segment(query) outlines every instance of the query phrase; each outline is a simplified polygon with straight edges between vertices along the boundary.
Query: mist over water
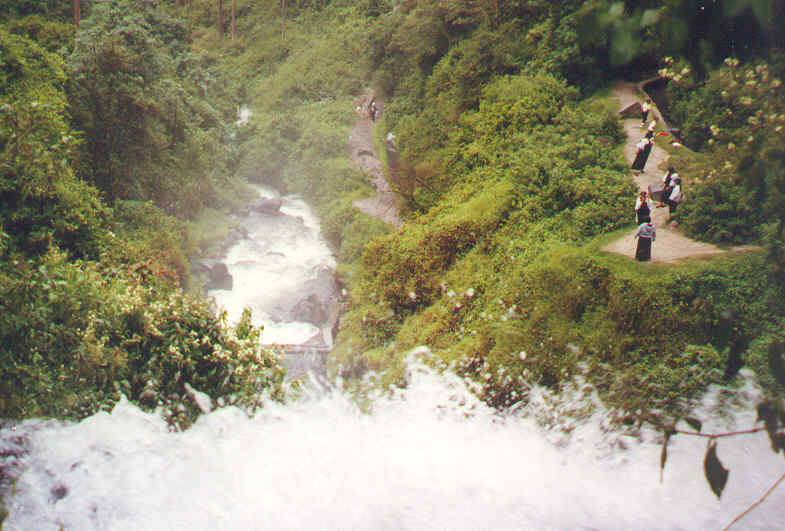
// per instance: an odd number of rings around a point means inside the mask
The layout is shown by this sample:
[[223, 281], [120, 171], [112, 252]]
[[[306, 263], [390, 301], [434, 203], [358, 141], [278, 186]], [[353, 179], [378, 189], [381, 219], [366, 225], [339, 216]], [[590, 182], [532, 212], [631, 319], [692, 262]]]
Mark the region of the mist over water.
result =
[[[721, 529], [762, 494], [785, 469], [782, 458], [770, 452], [765, 434], [720, 441], [719, 456], [731, 473], [722, 501], [716, 500], [701, 472], [706, 440], [678, 435], [671, 440], [663, 483], [659, 482], [660, 435], [645, 429], [633, 437], [603, 430], [608, 414], [590, 393], [574, 390], [559, 402], [543, 390], [535, 389], [533, 404], [502, 416], [481, 404], [456, 375], [435, 372], [412, 359], [408, 388], [373, 398], [371, 411], [364, 414], [344, 392], [314, 386], [299, 399], [285, 405], [269, 403], [254, 418], [231, 406], [204, 415], [188, 432], [171, 433], [158, 415], [144, 413], [124, 401], [111, 413], [100, 413], [79, 423], [27, 421], [0, 434], [0, 439], [22, 436], [30, 452], [23, 458], [25, 468], [8, 503], [10, 515], [3, 529], [231, 529], [471, 529]], [[777, 491], [761, 506], [744, 519], [739, 529], [785, 529], [785, 491]], [[743, 406], [733, 417], [704, 430], [748, 427], [754, 419]], [[596, 410], [590, 419], [574, 420], [559, 413], [592, 406]], [[742, 399], [754, 402], [756, 391], [750, 384], [741, 393]], [[715, 390], [703, 403], [707, 411], [719, 395]], [[559, 420], [548, 430], [537, 419], [547, 418]]]
[[[145, 413], [126, 401], [78, 423], [32, 420], [0, 430], [0, 476], [10, 487], [3, 500], [9, 513], [2, 530], [396, 530], [512, 530], [531, 529], [666, 530], [722, 529], [766, 491], [785, 469], [785, 461], [770, 450], [766, 433], [719, 440], [718, 456], [731, 473], [721, 501], [711, 492], [702, 472], [707, 440], [679, 435], [671, 439], [662, 483], [659, 468], [662, 435], [651, 429], [609, 430], [611, 413], [601, 405], [594, 391], [578, 379], [558, 396], [534, 386], [527, 402], [501, 414], [487, 407], [470, 391], [470, 384], [449, 371], [436, 372], [422, 361], [429, 353], [424, 347], [410, 354], [407, 388], [371, 393], [368, 409], [361, 409], [339, 383], [330, 387], [311, 379], [300, 396], [282, 404], [269, 401], [253, 416], [233, 406], [206, 413], [186, 432], [171, 432], [159, 413]], [[318, 222], [298, 198], [285, 198], [281, 216], [259, 216], [246, 221], [250, 236], [230, 248], [226, 261], [234, 278], [234, 290], [212, 292], [235, 318], [249, 304], [260, 322], [288, 344], [312, 332], [305, 323], [273, 319], [282, 292], [312, 280], [318, 268], [335, 266], [331, 253], [318, 234]], [[697, 412], [707, 433], [753, 427], [754, 407], [761, 395], [748, 374], [745, 386], [734, 392], [730, 415], [717, 414], [732, 394], [718, 388], [710, 389]], [[739, 524], [738, 529], [785, 529], [785, 489], [778, 490]]]
[[[214, 298], [219, 306], [227, 310], [231, 321], [237, 321], [245, 307], [252, 308], [255, 324], [264, 326], [262, 341], [266, 343], [297, 344], [305, 342], [321, 331], [314, 323], [293, 319], [286, 315], [290, 302], [285, 299], [310, 281], [314, 281], [320, 273], [331, 271], [337, 266], [334, 255], [321, 235], [318, 220], [305, 202], [297, 196], [284, 196], [279, 214], [265, 214], [253, 213], [242, 221], [241, 225], [247, 230], [248, 237], [240, 240], [230, 247], [224, 260], [233, 279], [232, 290], [209, 290], [208, 295]], [[278, 197], [277, 192], [261, 187], [255, 187], [261, 197]]]

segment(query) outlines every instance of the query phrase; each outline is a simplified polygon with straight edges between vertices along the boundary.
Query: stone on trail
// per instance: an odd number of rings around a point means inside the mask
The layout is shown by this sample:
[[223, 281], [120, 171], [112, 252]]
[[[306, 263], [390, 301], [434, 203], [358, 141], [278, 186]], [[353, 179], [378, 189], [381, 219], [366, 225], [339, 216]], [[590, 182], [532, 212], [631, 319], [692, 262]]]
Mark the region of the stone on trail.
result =
[[635, 102], [621, 109], [618, 113], [623, 117], [627, 118], [631, 117], [640, 118], [642, 111], [642, 107], [640, 102]]

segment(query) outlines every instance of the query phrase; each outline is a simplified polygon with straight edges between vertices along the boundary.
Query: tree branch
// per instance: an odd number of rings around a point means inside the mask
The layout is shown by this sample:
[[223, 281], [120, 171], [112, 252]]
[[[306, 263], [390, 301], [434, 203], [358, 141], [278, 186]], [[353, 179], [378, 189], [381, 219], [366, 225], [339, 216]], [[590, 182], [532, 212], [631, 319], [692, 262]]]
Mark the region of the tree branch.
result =
[[759, 500], [754, 503], [743, 512], [736, 517], [724, 530], [726, 531], [732, 527], [736, 523], [749, 513], [764, 501], [777, 487], [785, 478], [785, 472], [766, 492]]
[[737, 431], [714, 434], [698, 432], [694, 432], [675, 429], [674, 433], [689, 435], [708, 438], [719, 438], [752, 433], [763, 431], [767, 428], [764, 427], [751, 428], [753, 429]]

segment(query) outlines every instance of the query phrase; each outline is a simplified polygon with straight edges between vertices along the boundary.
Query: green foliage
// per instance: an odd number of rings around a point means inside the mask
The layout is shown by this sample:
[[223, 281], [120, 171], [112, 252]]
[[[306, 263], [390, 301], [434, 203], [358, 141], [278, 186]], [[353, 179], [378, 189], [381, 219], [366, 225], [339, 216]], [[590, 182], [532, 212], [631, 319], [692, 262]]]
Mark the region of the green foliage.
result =
[[680, 161], [690, 184], [689, 199], [680, 210], [679, 219], [687, 232], [699, 238], [718, 243], [742, 243], [761, 240], [771, 249], [772, 267], [778, 271], [782, 269], [780, 228], [785, 210], [782, 206], [782, 183], [785, 161], [779, 139], [785, 124], [785, 100], [781, 88], [784, 71], [781, 60], [740, 66], [738, 60], [728, 59], [725, 66], [712, 73], [707, 80], [699, 85], [677, 65], [666, 66], [662, 72], [672, 78], [667, 90], [669, 111], [684, 129], [685, 141], [692, 147], [706, 151], [706, 156]]
[[[7, 64], [16, 64], [20, 66], [12, 83], [7, 86], [7, 96], [0, 97], [0, 207], [0, 221], [13, 247], [33, 255], [45, 252], [50, 245], [56, 245], [79, 257], [96, 257], [100, 251], [106, 236], [105, 223], [108, 215], [95, 190], [85, 184], [74, 175], [70, 164], [76, 139], [66, 125], [63, 96], [56, 86], [47, 83], [45, 72], [52, 72], [55, 84], [63, 70], [56, 68], [57, 60], [28, 40], [26, 45], [41, 62], [23, 61], [16, 62], [12, 47], [5, 59]], [[0, 39], [22, 46], [21, 38], [0, 33]]]
[[637, 60], [650, 68], [654, 63], [653, 59], [667, 55], [680, 55], [685, 57], [701, 78], [727, 55], [753, 56], [773, 46], [783, 46], [785, 34], [782, 25], [773, 23], [785, 13], [785, 3], [780, 0], [726, 0], [722, 2], [701, 3], [688, 0], [655, 0], [640, 2], [602, 0], [587, 3], [580, 13], [580, 31], [583, 44], [591, 43], [598, 54], [607, 54], [611, 66], [629, 65]]
[[23, 18], [10, 21], [7, 26], [9, 32], [19, 35], [22, 35], [35, 42], [45, 49], [50, 52], [56, 52], [62, 48], [67, 47], [71, 44], [76, 30], [73, 25], [50, 20], [39, 15], [31, 15]]
[[[210, 309], [207, 302], [168, 289], [146, 270], [124, 266], [68, 261], [60, 253], [50, 253], [36, 261], [13, 254], [1, 269], [0, 356], [1, 394], [0, 415], [13, 418], [35, 415], [79, 417], [93, 412], [100, 407], [109, 407], [123, 394], [147, 407], [167, 406], [173, 423], [183, 427], [192, 421], [199, 408], [187, 398], [186, 384], [217, 398], [234, 396], [241, 404], [252, 407], [263, 388], [279, 395], [283, 371], [276, 356], [258, 349], [258, 333], [249, 323], [248, 316], [232, 331]], [[179, 413], [178, 404], [187, 408]]]
[[[84, 20], [69, 59], [70, 80], [69, 96], [76, 125], [85, 132], [85, 161], [87, 178], [111, 199], [153, 200], [169, 212], [184, 216], [192, 214], [205, 205], [216, 204], [216, 189], [222, 184], [230, 155], [220, 143], [228, 134], [223, 125], [230, 117], [231, 101], [226, 101], [202, 58], [185, 48], [186, 29], [182, 21], [170, 17], [163, 11], [142, 0], [126, 0], [122, 2], [95, 2], [90, 16]], [[206, 96], [214, 98], [208, 104]]]
[[[97, 2], [72, 43], [73, 28], [36, 15], [12, 21], [0, 30], [0, 381], [0, 415], [5, 417], [50, 416], [77, 418], [113, 405], [122, 394], [148, 408], [163, 406], [171, 425], [185, 428], [201, 412], [189, 395], [189, 387], [252, 409], [263, 391], [281, 399], [283, 370], [276, 355], [259, 350], [259, 330], [252, 326], [248, 312], [235, 330], [202, 299], [184, 295], [179, 289], [188, 277], [187, 257], [197, 244], [186, 235], [186, 225], [168, 213], [196, 215], [201, 206], [227, 204], [242, 188], [227, 179], [236, 155], [226, 146], [230, 130], [222, 125], [232, 119], [234, 106], [221, 86], [217, 70], [204, 56], [188, 50], [186, 26], [149, 2], [131, 0], [122, 2]], [[114, 200], [111, 206], [104, 204], [98, 190], [78, 177], [83, 175]], [[55, 52], [69, 55], [67, 68]]]
[[[0, 0], [0, 13], [2, 17], [9, 16], [7, 17], [34, 15], [39, 15], [66, 21], [72, 20], [72, 6], [70, 2], [63, 2], [59, 0]], [[91, 0], [82, 0], [82, 10], [86, 11], [92, 2]]]

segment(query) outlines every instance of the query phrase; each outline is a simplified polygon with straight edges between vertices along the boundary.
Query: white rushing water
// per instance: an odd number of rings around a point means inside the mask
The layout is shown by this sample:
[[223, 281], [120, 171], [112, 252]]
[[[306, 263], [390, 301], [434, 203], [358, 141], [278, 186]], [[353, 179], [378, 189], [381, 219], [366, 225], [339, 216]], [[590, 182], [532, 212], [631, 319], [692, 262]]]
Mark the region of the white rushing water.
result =
[[[315, 391], [288, 405], [269, 404], [252, 419], [235, 407], [212, 411], [184, 433], [171, 433], [158, 415], [143, 413], [125, 401], [112, 412], [98, 414], [79, 423], [29, 421], [0, 433], [0, 441], [22, 436], [30, 453], [22, 458], [26, 469], [17, 481], [3, 530], [92, 529], [130, 530], [151, 529], [194, 530], [236, 529], [303, 530], [321, 529], [372, 530], [602, 529], [606, 530], [721, 529], [761, 495], [785, 469], [782, 457], [770, 452], [765, 434], [720, 440], [718, 456], [732, 472], [720, 502], [709, 489], [701, 469], [706, 440], [679, 435], [672, 439], [663, 482], [659, 483], [659, 434], [644, 429], [637, 437], [606, 433], [602, 428], [608, 413], [599, 407], [588, 421], [562, 420], [557, 429], [545, 430], [534, 418], [557, 414], [550, 401], [535, 399], [530, 406], [502, 417], [478, 402], [462, 380], [448, 373], [438, 374], [412, 360], [408, 387], [390, 397], [376, 397], [371, 413], [362, 413], [344, 393], [336, 390]], [[785, 529], [785, 490], [778, 490], [740, 523], [738, 529]], [[704, 426], [704, 430], [749, 427], [755, 419], [742, 407], [733, 419]], [[577, 391], [558, 406], [561, 411], [593, 404], [596, 398]], [[711, 392], [704, 403], [707, 410], [719, 395]], [[755, 391], [750, 387], [741, 394], [754, 402]]]
[[[592, 389], [578, 382], [558, 398], [535, 386], [529, 404], [501, 415], [480, 403], [465, 381], [448, 371], [439, 373], [427, 368], [417, 357], [427, 355], [424, 348], [410, 358], [408, 387], [380, 396], [370, 396], [370, 411], [362, 412], [346, 392], [314, 383], [300, 397], [283, 405], [269, 402], [253, 417], [232, 406], [204, 414], [190, 430], [172, 433], [159, 414], [143, 412], [127, 402], [77, 423], [33, 420], [0, 430], [0, 474], [14, 478], [3, 501], [9, 513], [2, 530], [488, 530], [571, 529], [631, 530], [722, 529], [764, 493], [785, 470], [785, 460], [771, 452], [765, 433], [720, 440], [718, 456], [731, 472], [721, 501], [711, 491], [702, 473], [706, 440], [677, 434], [670, 442], [668, 463], [661, 483], [659, 465], [662, 435], [648, 428], [621, 434], [608, 429], [610, 413], [600, 405]], [[248, 219], [249, 236], [230, 248], [226, 261], [234, 278], [234, 290], [212, 292], [234, 318], [248, 305], [279, 342], [294, 343], [313, 332], [313, 324], [272, 320], [279, 295], [313, 279], [314, 271], [334, 265], [331, 253], [318, 234], [318, 222], [299, 199], [284, 198], [283, 215]], [[698, 414], [704, 419], [704, 432], [751, 428], [759, 393], [751, 383], [736, 393], [741, 403], [722, 421], [714, 408], [726, 394], [717, 388], [708, 393]], [[739, 523], [738, 529], [785, 529], [785, 485]]]
[[[253, 214], [243, 221], [243, 225], [248, 231], [249, 237], [241, 240], [230, 247], [225, 262], [233, 279], [232, 290], [215, 289], [208, 292], [216, 301], [218, 305], [226, 309], [231, 321], [238, 321], [244, 307], [252, 308], [255, 323], [264, 326], [262, 343], [291, 344], [301, 344], [319, 333], [320, 329], [312, 323], [296, 320], [276, 318], [274, 314], [279, 310], [279, 297], [296, 291], [307, 282], [314, 280], [320, 271], [335, 269], [336, 263], [333, 253], [321, 236], [318, 220], [305, 202], [297, 196], [284, 196], [279, 215]], [[256, 187], [260, 197], [277, 198], [278, 194], [272, 190]]]

